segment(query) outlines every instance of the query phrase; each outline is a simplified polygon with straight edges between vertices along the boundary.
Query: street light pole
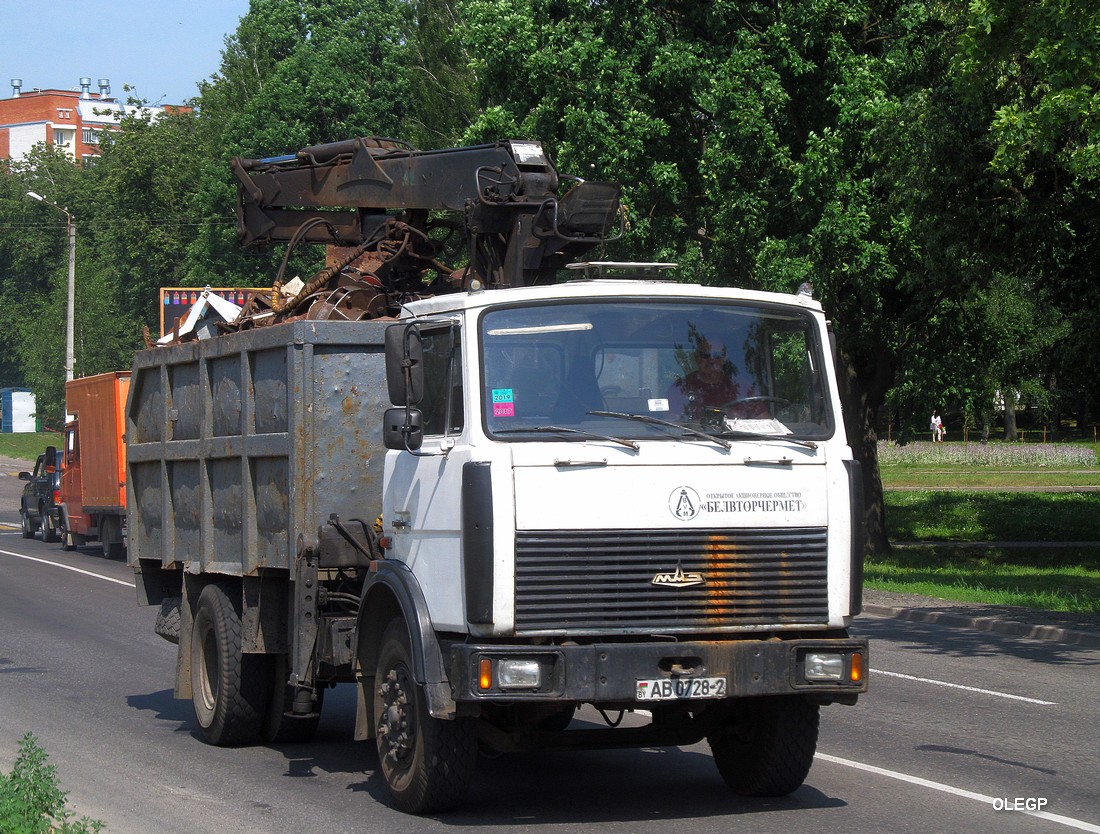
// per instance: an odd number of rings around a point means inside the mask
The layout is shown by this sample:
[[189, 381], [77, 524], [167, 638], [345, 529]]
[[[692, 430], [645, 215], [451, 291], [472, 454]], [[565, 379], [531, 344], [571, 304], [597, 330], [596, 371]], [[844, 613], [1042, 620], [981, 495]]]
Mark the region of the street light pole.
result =
[[74, 342], [75, 275], [76, 230], [73, 218], [68, 210], [32, 191], [28, 191], [27, 196], [52, 207], [65, 215], [67, 223], [68, 251], [68, 276], [67, 299], [66, 332], [66, 355], [65, 364], [66, 382], [74, 378], [75, 355]]

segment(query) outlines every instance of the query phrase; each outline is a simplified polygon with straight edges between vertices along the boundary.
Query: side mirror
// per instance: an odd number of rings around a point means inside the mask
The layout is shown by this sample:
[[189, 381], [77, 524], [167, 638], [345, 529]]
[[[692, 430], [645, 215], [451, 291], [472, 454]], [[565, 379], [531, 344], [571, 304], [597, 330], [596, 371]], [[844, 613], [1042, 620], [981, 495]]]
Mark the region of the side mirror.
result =
[[388, 449], [404, 451], [416, 451], [421, 447], [423, 439], [422, 414], [419, 409], [402, 406], [385, 410], [383, 417], [383, 444]]
[[18, 473], [18, 480], [28, 481], [32, 480], [32, 474], [28, 471], [23, 471]]
[[387, 327], [385, 340], [386, 358], [386, 373], [388, 393], [391, 403], [399, 406], [420, 404], [424, 394], [423, 348], [419, 330], [415, 324], [398, 324]]

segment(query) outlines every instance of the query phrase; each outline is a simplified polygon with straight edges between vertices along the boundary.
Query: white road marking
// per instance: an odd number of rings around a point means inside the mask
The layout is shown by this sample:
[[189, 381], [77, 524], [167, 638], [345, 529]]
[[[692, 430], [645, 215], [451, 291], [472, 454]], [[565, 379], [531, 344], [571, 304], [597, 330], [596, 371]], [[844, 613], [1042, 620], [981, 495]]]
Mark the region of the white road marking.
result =
[[[906, 782], [964, 798], [993, 805], [995, 798], [990, 796], [931, 781], [918, 777], [855, 761], [844, 759], [819, 752], [815, 754], [815, 758], [832, 763]], [[1073, 818], [1038, 810], [1021, 810], [1016, 812], [1052, 821], [1079, 830], [1100, 834], [1100, 826]]]
[[3, 550], [0, 550], [0, 554], [11, 556], [27, 560], [57, 567], [95, 578], [133, 588], [136, 587], [134, 583], [124, 581], [79, 568], [52, 561]]
[[874, 667], [871, 672], [878, 674], [914, 681], [963, 690], [972, 692], [1041, 705], [1057, 705], [1057, 703], [1044, 700], [1036, 699], [992, 690], [988, 690], [964, 685], [932, 679], [923, 678], [906, 674], [882, 670]]

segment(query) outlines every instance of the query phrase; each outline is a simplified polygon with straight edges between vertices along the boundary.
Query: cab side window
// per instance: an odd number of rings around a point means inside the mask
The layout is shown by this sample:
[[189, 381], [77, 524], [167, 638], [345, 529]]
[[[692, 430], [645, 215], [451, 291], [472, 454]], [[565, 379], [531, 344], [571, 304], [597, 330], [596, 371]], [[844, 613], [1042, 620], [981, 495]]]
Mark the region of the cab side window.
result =
[[460, 333], [457, 328], [421, 331], [424, 366], [424, 396], [419, 405], [423, 419], [423, 428], [425, 435], [447, 435], [461, 432], [464, 422]]

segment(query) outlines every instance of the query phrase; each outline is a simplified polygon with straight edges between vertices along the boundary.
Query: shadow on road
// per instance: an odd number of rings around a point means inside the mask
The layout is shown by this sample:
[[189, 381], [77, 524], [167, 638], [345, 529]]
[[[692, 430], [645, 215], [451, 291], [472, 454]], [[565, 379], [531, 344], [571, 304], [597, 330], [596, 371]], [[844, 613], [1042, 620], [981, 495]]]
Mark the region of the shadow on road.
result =
[[[930, 655], [956, 657], [1002, 657], [1006, 655], [1047, 664], [1067, 666], [1100, 666], [1100, 650], [1093, 647], [1081, 646], [1046, 640], [1041, 641], [971, 629], [885, 618], [860, 617], [852, 627], [853, 634], [896, 642], [903, 648]], [[872, 669], [874, 661], [874, 650], [872, 645]]]

